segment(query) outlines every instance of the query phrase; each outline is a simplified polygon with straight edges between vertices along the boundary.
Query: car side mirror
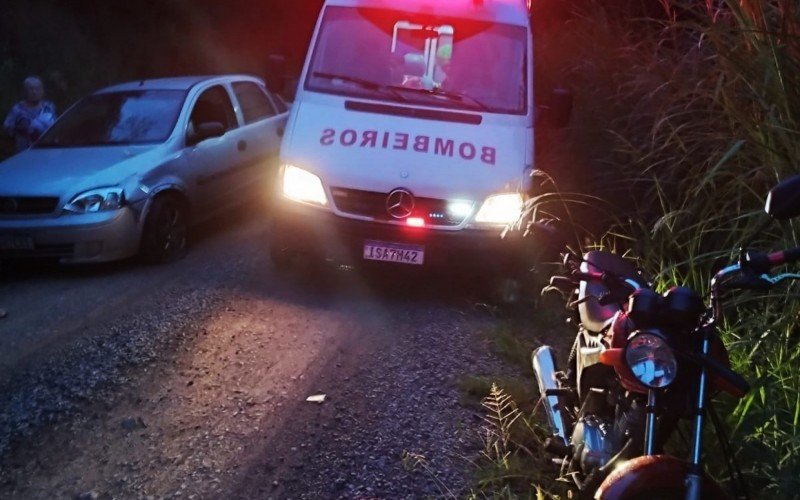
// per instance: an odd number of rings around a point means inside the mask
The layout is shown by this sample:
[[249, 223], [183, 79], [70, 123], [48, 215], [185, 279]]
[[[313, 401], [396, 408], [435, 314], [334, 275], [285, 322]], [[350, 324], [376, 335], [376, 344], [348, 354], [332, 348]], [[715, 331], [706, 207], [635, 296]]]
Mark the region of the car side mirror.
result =
[[225, 125], [220, 122], [205, 122], [200, 124], [187, 140], [190, 145], [195, 145], [208, 139], [216, 137], [220, 137], [225, 134], [226, 130]]
[[766, 204], [765, 211], [773, 218], [779, 220], [788, 220], [800, 216], [800, 174], [789, 178], [783, 181], [770, 191]]

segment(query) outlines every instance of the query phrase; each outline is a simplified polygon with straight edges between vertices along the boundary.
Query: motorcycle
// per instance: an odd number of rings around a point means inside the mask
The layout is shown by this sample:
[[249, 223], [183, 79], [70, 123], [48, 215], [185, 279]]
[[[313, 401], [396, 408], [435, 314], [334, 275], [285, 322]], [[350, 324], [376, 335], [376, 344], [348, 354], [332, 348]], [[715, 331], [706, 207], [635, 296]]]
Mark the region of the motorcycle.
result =
[[[549, 288], [574, 299], [569, 305], [577, 315], [579, 330], [565, 371], [558, 371], [553, 349], [545, 345], [532, 352], [532, 363], [552, 435], [544, 446], [562, 468], [562, 476], [570, 476], [582, 497], [606, 500], [641, 498], [685, 498], [689, 500], [730, 497], [704, 470], [703, 451], [706, 424], [710, 419], [739, 496], [748, 497], [746, 486], [711, 396], [721, 391], [742, 399], [750, 389], [746, 380], [731, 369], [727, 351], [719, 335], [725, 293], [737, 290], [767, 290], [783, 282], [800, 279], [800, 273], [770, 274], [774, 268], [800, 260], [800, 248], [767, 254], [753, 251], [743, 245], [738, 261], [720, 270], [710, 281], [710, 299], [707, 306], [696, 291], [678, 286], [661, 295], [655, 292], [642, 274], [629, 261], [606, 251], [591, 251], [582, 256], [566, 253], [563, 264], [567, 274], [552, 277]], [[771, 220], [785, 220], [800, 216], [800, 175], [782, 182], [770, 192], [765, 209]], [[684, 418], [692, 422], [690, 459], [684, 461], [665, 453], [665, 445]]]

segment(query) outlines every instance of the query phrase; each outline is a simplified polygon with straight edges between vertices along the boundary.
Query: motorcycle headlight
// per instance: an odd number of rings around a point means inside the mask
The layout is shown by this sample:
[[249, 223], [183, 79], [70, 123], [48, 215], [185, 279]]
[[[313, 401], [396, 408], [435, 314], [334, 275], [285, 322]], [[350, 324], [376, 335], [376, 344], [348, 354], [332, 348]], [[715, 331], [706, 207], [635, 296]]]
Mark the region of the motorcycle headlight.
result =
[[80, 194], [75, 197], [64, 207], [64, 211], [75, 214], [95, 213], [120, 209], [124, 204], [124, 193], [122, 188], [116, 187], [110, 187], [106, 188], [101, 188], [85, 192]]
[[284, 196], [292, 200], [302, 202], [323, 205], [327, 205], [327, 197], [321, 180], [317, 175], [292, 165], [286, 165], [284, 168], [281, 187]]
[[677, 375], [677, 360], [672, 350], [662, 338], [654, 333], [643, 332], [635, 335], [629, 342], [625, 352], [625, 359], [633, 374], [639, 382], [650, 388], [657, 389], [666, 387], [674, 381]]
[[521, 194], [517, 193], [510, 193], [491, 196], [487, 198], [474, 220], [479, 223], [496, 224], [512, 224], [518, 221], [522, 214], [524, 202]]

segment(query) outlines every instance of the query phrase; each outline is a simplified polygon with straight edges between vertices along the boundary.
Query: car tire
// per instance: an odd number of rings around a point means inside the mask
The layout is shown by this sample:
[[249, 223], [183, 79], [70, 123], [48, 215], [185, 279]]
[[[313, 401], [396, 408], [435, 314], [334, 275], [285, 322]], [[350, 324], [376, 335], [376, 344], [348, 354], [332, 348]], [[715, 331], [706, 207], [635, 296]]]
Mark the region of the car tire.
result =
[[149, 211], [144, 225], [140, 251], [141, 256], [146, 263], [153, 264], [162, 264], [176, 261], [181, 259], [187, 254], [189, 221], [186, 205], [181, 199], [173, 195], [163, 195], [155, 198]]

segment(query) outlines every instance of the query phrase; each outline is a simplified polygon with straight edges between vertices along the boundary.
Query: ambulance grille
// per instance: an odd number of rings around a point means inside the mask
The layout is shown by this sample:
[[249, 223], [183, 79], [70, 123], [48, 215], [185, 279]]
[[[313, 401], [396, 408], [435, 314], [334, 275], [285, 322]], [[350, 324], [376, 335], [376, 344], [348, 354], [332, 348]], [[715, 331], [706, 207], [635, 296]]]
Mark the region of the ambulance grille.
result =
[[[390, 216], [387, 211], [386, 204], [389, 193], [384, 193], [341, 188], [331, 188], [333, 200], [337, 209], [347, 214], [363, 217], [367, 217], [379, 221], [386, 222], [398, 220]], [[465, 217], [454, 217], [449, 214], [447, 208], [447, 200], [428, 198], [415, 198], [415, 207], [411, 217], [421, 217], [425, 219], [427, 224], [435, 226], [445, 226], [449, 227], [458, 226], [464, 222]]]

